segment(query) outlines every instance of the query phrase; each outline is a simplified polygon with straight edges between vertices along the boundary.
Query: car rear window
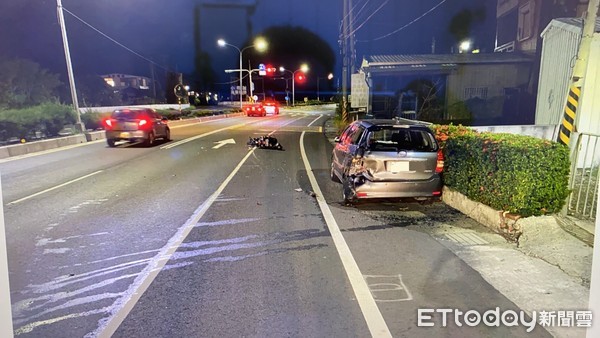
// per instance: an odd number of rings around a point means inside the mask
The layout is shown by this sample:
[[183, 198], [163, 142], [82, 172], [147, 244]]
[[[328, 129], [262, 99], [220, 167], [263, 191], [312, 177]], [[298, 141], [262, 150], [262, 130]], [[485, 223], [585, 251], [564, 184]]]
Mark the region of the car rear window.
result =
[[118, 119], [137, 119], [142, 113], [143, 112], [127, 110], [122, 110], [124, 111], [115, 111], [112, 116], [113, 118]]
[[432, 133], [423, 129], [417, 129], [386, 127], [377, 127], [370, 130], [368, 142], [369, 142], [369, 149], [373, 151], [397, 151], [404, 150], [409, 151], [434, 152], [438, 150], [438, 146]]

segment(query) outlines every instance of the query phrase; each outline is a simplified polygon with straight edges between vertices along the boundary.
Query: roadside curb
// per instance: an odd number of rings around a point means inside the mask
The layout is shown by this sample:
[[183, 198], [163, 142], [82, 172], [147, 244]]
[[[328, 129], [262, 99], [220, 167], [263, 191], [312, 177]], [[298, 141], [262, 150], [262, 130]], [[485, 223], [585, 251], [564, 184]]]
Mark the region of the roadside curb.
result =
[[[105, 131], [94, 131], [92, 132], [85, 132], [81, 134], [70, 136], [26, 143], [0, 147], [0, 159], [5, 159], [13, 157], [26, 155], [49, 150], [78, 144], [94, 142], [96, 141], [105, 139]], [[242, 113], [223, 114], [172, 121], [168, 123], [174, 127], [181, 127], [198, 123], [221, 119], [244, 116], [246, 115], [242, 111]]]
[[561, 223], [560, 218], [553, 215], [547, 216], [536, 216], [521, 218], [517, 216], [505, 214], [481, 203], [472, 201], [462, 194], [444, 186], [442, 197], [445, 204], [457, 210], [495, 232], [502, 235], [508, 240], [516, 242], [516, 249], [531, 257], [540, 259], [561, 269], [565, 274], [580, 279], [582, 286], [589, 287], [593, 249], [589, 242], [581, 240], [579, 236], [573, 236], [572, 231], [567, 231]]

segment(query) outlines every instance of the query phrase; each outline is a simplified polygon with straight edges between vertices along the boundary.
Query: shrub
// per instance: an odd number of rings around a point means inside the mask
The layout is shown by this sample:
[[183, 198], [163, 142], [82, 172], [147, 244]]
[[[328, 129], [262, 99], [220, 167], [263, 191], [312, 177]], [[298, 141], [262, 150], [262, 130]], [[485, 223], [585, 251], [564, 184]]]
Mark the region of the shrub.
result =
[[37, 131], [41, 131], [50, 136], [55, 136], [66, 125], [75, 123], [76, 119], [76, 115], [74, 109], [70, 106], [53, 103], [46, 103], [40, 105], [22, 109], [12, 109], [0, 111], [0, 121], [2, 121], [1, 127], [6, 129], [0, 131], [0, 133], [6, 137], [16, 137], [25, 138], [30, 133]]
[[493, 208], [525, 216], [540, 215], [559, 212], [562, 208], [569, 193], [568, 186], [568, 179], [570, 167], [569, 148], [558, 143], [526, 136], [507, 134], [479, 133], [467, 132], [459, 132], [446, 140], [444, 180], [446, 185], [460, 192], [471, 199], [485, 204]]
[[447, 125], [436, 125], [430, 126], [434, 132], [436, 139], [442, 150], [445, 149], [446, 142], [449, 138], [453, 138], [457, 136], [468, 134], [477, 134], [476, 130], [460, 125], [456, 125], [451, 124]]

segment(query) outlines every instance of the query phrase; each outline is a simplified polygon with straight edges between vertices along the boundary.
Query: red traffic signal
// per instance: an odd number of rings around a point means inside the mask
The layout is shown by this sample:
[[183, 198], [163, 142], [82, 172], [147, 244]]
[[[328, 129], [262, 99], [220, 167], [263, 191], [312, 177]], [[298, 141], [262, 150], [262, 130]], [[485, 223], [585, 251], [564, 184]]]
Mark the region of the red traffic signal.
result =
[[265, 66], [266, 75], [269, 76], [273, 76], [275, 74], [276, 70], [276, 68], [269, 64]]
[[295, 80], [296, 82], [303, 83], [306, 81], [306, 75], [303, 73], [298, 73], [297, 75], [296, 73]]

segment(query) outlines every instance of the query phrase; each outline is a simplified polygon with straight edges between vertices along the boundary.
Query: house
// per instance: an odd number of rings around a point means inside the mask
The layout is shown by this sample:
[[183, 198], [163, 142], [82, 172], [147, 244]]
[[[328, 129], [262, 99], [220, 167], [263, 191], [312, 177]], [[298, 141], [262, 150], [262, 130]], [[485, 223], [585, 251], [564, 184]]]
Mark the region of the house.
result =
[[133, 75], [114, 73], [116, 74], [111, 74], [101, 75], [105, 82], [112, 87], [118, 90], [120, 90], [131, 87], [136, 89], [145, 90], [149, 90], [152, 83], [152, 79], [146, 77]]
[[589, 0], [565, 0], [561, 1], [553, 0], [498, 0], [497, 7], [496, 52], [518, 52], [535, 54], [538, 48], [540, 41], [540, 35], [545, 28], [552, 19], [558, 17], [581, 17], [583, 13], [587, 10]]
[[[521, 111], [529, 108], [520, 106], [522, 94], [528, 82], [532, 57], [519, 53], [490, 53], [488, 54], [436, 54], [414, 55], [378, 55], [365, 57], [362, 63], [360, 72], [364, 75], [366, 86], [355, 85], [355, 80], [352, 86], [352, 96], [360, 97], [360, 89], [368, 88], [365, 110], [377, 117], [386, 118], [402, 116], [405, 110], [412, 110], [404, 105], [404, 98], [409, 96], [417, 118], [423, 118], [424, 113], [421, 109], [433, 101], [431, 95], [441, 106], [439, 111], [432, 116], [430, 111], [426, 119], [433, 120], [471, 120], [462, 122], [472, 124], [505, 124], [530, 123], [534, 121], [523, 121]], [[468, 111], [461, 114], [455, 111], [461, 104]], [[423, 83], [428, 90], [419, 90]], [[353, 104], [352, 108], [360, 108]]]

